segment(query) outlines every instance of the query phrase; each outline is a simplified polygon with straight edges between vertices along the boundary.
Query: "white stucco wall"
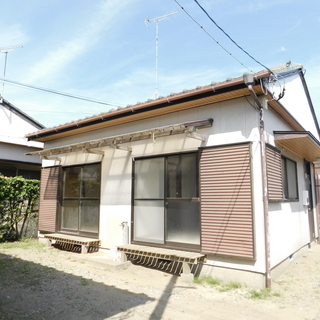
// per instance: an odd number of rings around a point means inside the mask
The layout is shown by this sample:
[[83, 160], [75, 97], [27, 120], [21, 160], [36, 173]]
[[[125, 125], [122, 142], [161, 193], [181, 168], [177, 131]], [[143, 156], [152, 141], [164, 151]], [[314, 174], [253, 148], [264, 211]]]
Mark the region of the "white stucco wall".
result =
[[11, 112], [11, 111], [0, 105], [0, 137], [6, 137], [19, 138], [23, 137], [27, 134], [38, 130], [38, 128], [23, 119], [17, 115]]
[[308, 211], [307, 207], [303, 205], [302, 198], [303, 198], [302, 194], [305, 189], [304, 167], [304, 163], [302, 159], [286, 150], [283, 150], [283, 155], [289, 158], [297, 163], [298, 190], [299, 196], [299, 201], [273, 203], [269, 203], [270, 233], [271, 268], [275, 266], [287, 258], [302, 247], [310, 243], [309, 220]]
[[278, 101], [290, 112], [290, 113], [304, 128], [306, 131], [310, 131], [319, 141], [319, 134], [316, 127], [312, 113], [310, 109], [308, 100], [299, 74], [295, 73], [285, 77], [278, 76], [278, 81], [268, 85], [270, 91], [275, 93], [275, 97], [278, 98], [279, 94], [284, 87], [285, 89], [285, 94], [283, 98]]
[[41, 164], [41, 160], [39, 156], [26, 156], [25, 154], [29, 152], [38, 151], [40, 150], [32, 147], [28, 147], [24, 145], [7, 143], [2, 143], [0, 140], [0, 159], [2, 159], [8, 161], [15, 161], [36, 164]]
[[39, 129], [34, 126], [23, 119], [17, 115], [0, 105], [0, 159], [16, 161], [28, 163], [41, 164], [40, 156], [25, 156], [25, 153], [35, 151], [43, 147], [43, 143], [32, 141], [28, 141], [25, 137], [26, 134], [37, 131]]
[[[270, 246], [271, 262], [271, 267], [276, 266], [302, 247], [306, 245], [310, 242], [309, 222], [307, 207], [303, 205], [303, 199], [302, 192], [306, 189], [304, 173], [304, 159], [285, 149], [278, 145], [278, 149], [281, 150], [282, 155], [296, 162], [297, 166], [298, 189], [299, 201], [269, 203]], [[292, 130], [289, 125], [276, 115], [272, 110], [268, 110], [265, 114], [266, 139], [269, 144], [277, 147], [273, 137], [273, 131], [287, 131]], [[315, 210], [313, 213], [315, 224], [316, 222]], [[315, 195], [313, 195], [313, 200], [315, 199]]]

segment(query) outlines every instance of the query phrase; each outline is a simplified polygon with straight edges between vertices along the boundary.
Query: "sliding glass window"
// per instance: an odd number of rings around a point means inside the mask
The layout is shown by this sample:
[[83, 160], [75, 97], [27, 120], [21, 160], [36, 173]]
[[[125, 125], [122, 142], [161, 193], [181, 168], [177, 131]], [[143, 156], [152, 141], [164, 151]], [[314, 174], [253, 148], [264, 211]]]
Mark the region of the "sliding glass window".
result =
[[67, 167], [63, 168], [63, 179], [62, 204], [60, 222], [62, 231], [84, 235], [98, 236], [99, 226], [100, 187], [100, 164], [93, 164], [89, 165]]

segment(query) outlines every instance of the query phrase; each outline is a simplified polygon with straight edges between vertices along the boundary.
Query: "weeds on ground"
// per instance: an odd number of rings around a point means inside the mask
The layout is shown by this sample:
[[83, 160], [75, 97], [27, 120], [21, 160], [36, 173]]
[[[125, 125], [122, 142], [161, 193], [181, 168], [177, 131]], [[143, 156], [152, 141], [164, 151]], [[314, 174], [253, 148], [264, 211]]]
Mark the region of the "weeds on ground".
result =
[[28, 249], [33, 248], [42, 249], [45, 245], [41, 243], [36, 239], [32, 239], [26, 238], [25, 239], [21, 239], [20, 241], [0, 243], [0, 249], [10, 249], [17, 248]]
[[273, 297], [280, 297], [280, 293], [276, 292], [272, 292], [270, 288], [263, 288], [265, 289], [255, 290], [250, 290], [249, 293], [249, 298], [252, 299], [260, 299], [262, 300], [267, 299]]
[[195, 277], [194, 282], [200, 284], [207, 284], [211, 286], [216, 286], [221, 284], [221, 280], [217, 278], [213, 278], [209, 276], [204, 276], [206, 277]]
[[[215, 288], [220, 292], [224, 292], [232, 290], [240, 289], [244, 287], [240, 282], [233, 282], [235, 281], [225, 283], [221, 280], [217, 278], [214, 278], [210, 276], [207, 276], [203, 277], [196, 277], [194, 280], [195, 283], [201, 284], [205, 284]], [[246, 296], [251, 299], [267, 299], [273, 297], [280, 297], [280, 293], [276, 292], [272, 292], [270, 288], [263, 288], [265, 289], [255, 290], [250, 290], [248, 293], [250, 294]]]
[[242, 287], [241, 283], [237, 282], [235, 282], [223, 283], [221, 279], [210, 277], [212, 276], [206, 276], [204, 277], [196, 277], [194, 280], [195, 283], [202, 284], [206, 284], [212, 287], [216, 287], [218, 291], [223, 292], [225, 292], [231, 290], [238, 289]]
[[230, 283], [222, 284], [222, 285], [218, 290], [221, 292], [225, 292], [230, 290], [239, 289], [243, 286], [242, 285], [240, 282], [228, 282]]
[[85, 286], [88, 285], [89, 285], [89, 281], [86, 279], [82, 278], [80, 281], [81, 285]]
[[29, 262], [24, 262], [20, 264], [19, 263], [19, 267], [15, 269], [16, 272], [22, 274], [28, 274], [30, 271]]

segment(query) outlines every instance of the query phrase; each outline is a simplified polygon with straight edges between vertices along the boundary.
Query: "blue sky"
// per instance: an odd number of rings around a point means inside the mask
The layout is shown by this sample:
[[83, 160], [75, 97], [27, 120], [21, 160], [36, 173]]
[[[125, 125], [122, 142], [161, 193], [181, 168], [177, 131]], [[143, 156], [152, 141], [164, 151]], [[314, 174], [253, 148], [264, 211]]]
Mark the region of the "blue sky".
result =
[[[249, 70], [256, 72], [264, 69], [233, 44], [206, 16], [194, 0], [36, 0], [11, 0], [1, 2], [0, 23], [0, 47], [23, 45], [7, 54], [6, 79], [24, 84], [95, 99], [118, 106], [125, 106], [153, 98], [156, 91], [156, 23], [152, 22], [147, 27], [144, 21], [172, 13], [179, 12], [159, 22], [158, 71], [158, 94], [162, 96], [233, 77], [238, 77]], [[257, 60], [269, 68], [291, 60], [292, 64], [301, 63], [306, 70], [306, 78], [317, 115], [320, 120], [320, 0], [270, 0], [266, 1], [210, 0], [198, 0], [216, 22], [244, 49]], [[47, 127], [54, 126], [108, 111], [112, 106], [73, 99], [7, 83], [3, 87], [1, 82], [1, 93], [5, 99]], [[0, 54], [0, 77], [3, 77], [5, 53]], [[206, 34], [180, 7], [178, 3], [211, 35]], [[232, 55], [221, 48], [212, 37]]]

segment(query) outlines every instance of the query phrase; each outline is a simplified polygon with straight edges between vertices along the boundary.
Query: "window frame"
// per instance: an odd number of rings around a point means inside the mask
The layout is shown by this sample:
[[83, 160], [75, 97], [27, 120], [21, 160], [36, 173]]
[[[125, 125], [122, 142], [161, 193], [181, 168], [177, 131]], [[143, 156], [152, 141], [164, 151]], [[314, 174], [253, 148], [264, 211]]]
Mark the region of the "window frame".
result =
[[[101, 167], [102, 167], [100, 162], [95, 162], [93, 163], [80, 164], [74, 165], [61, 167], [61, 180], [62, 184], [60, 190], [60, 208], [58, 218], [58, 223], [57, 225], [60, 232], [69, 234], [73, 234], [81, 236], [88, 236], [94, 238], [99, 238], [100, 220], [100, 214], [101, 192]], [[98, 215], [97, 232], [84, 231], [80, 229], [81, 215], [82, 203], [86, 201], [97, 201], [98, 203], [97, 207], [98, 211]], [[97, 165], [97, 171], [100, 177], [99, 194], [98, 196], [87, 197], [82, 194], [83, 184], [83, 168], [88, 166], [92, 166]], [[77, 230], [68, 228], [62, 226], [63, 213], [64, 207], [64, 201], [71, 201], [73, 200], [79, 202], [78, 211], [78, 226]], [[80, 168], [81, 173], [80, 188], [79, 195], [75, 196], [71, 196], [65, 195], [66, 177], [66, 171], [70, 168]]]
[[[299, 188], [298, 171], [298, 167], [297, 162], [290, 158], [286, 156], [282, 155], [281, 151], [274, 146], [266, 143], [267, 176], [268, 186], [268, 203], [291, 202], [299, 202]], [[296, 192], [297, 197], [290, 197], [288, 191], [288, 184], [287, 165], [282, 164], [287, 162], [290, 161], [294, 164], [295, 168], [295, 177], [294, 177]]]
[[[299, 192], [298, 183], [297, 166], [297, 162], [285, 156], [281, 155], [281, 170], [282, 178], [283, 200], [286, 201], [290, 202], [299, 201]], [[288, 164], [289, 162], [293, 164], [294, 166], [295, 175], [294, 179], [295, 183], [295, 192], [296, 196], [295, 197], [291, 197], [289, 193], [290, 193], [289, 187], [288, 187], [290, 183], [288, 179]]]
[[[167, 239], [168, 231], [167, 225], [168, 213], [168, 205], [169, 201], [173, 201], [186, 202], [186, 201], [197, 202], [199, 205], [199, 237], [201, 234], [201, 221], [200, 198], [200, 194], [199, 181], [200, 177], [199, 168], [199, 151], [198, 150], [194, 151], [190, 151], [174, 153], [168, 153], [162, 154], [143, 157], [138, 157], [133, 159], [132, 178], [132, 202], [131, 219], [132, 225], [131, 242], [137, 244], [149, 244], [155, 246], [177, 249], [185, 249], [199, 252], [201, 243], [201, 236], [200, 239], [200, 244], [194, 244], [181, 242], [177, 242], [171, 241]], [[164, 158], [164, 168], [163, 175], [164, 179], [163, 184], [163, 197], [162, 201], [164, 202], [164, 219], [163, 242], [160, 243], [144, 241], [135, 239], [134, 225], [135, 217], [134, 209], [136, 200], [144, 201], [147, 200], [156, 200], [152, 198], [151, 199], [136, 197], [135, 192], [136, 185], [135, 184], [135, 167], [137, 161], [152, 159], [156, 159], [159, 158]], [[179, 197], [170, 197], [168, 193], [168, 185], [169, 181], [168, 172], [168, 158], [178, 156], [186, 156], [188, 155], [194, 155], [196, 159], [196, 195], [193, 197], [184, 197], [180, 195]]]

